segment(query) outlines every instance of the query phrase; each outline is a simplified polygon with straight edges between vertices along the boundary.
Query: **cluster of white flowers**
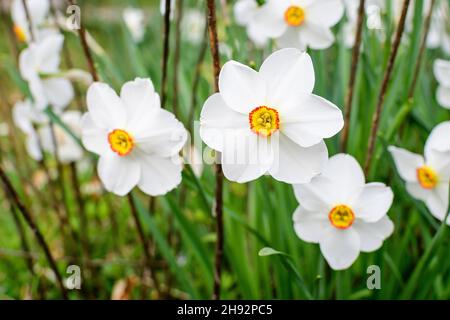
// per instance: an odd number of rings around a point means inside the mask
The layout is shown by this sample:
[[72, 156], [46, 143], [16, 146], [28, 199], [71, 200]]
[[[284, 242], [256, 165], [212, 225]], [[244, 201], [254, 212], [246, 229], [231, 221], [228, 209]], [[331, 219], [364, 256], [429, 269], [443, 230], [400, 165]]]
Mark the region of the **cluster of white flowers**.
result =
[[234, 10], [237, 23], [246, 27], [249, 36], [255, 44], [262, 46], [270, 39], [275, 39], [279, 47], [283, 48], [292, 47], [304, 50], [308, 47], [315, 49], [325, 49], [331, 46], [334, 42], [335, 38], [331, 30], [342, 18], [344, 11], [344, 6], [341, 0], [323, 0], [319, 1], [305, 0], [239, 0], [235, 5]]
[[[51, 127], [50, 120], [44, 109], [49, 108], [76, 134], [80, 134], [80, 127], [81, 113], [73, 111], [64, 111], [74, 97], [74, 90], [71, 82], [60, 69], [61, 52], [65, 36], [61, 35], [55, 25], [50, 22], [49, 13], [50, 4], [48, 0], [27, 0], [26, 3], [30, 17], [28, 18], [22, 0], [14, 0], [11, 9], [11, 14], [14, 25], [14, 31], [18, 39], [27, 45], [19, 55], [19, 67], [22, 78], [28, 83], [31, 98], [16, 103], [13, 112], [14, 123], [27, 135], [26, 147], [30, 156], [36, 160], [42, 160], [44, 151], [54, 154], [56, 149], [58, 158], [63, 164], [79, 160], [83, 155], [82, 149], [70, 135], [58, 126]], [[30, 27], [29, 20], [32, 24]]]

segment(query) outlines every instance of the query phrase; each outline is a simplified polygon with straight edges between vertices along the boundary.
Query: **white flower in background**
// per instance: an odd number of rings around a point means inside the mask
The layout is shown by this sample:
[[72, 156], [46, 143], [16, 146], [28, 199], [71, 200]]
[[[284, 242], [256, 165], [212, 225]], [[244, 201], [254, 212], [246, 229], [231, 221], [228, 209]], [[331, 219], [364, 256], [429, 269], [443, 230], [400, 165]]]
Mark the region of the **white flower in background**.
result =
[[[176, 0], [171, 0], [170, 7], [170, 19], [172, 20], [174, 17], [176, 4]], [[160, 12], [162, 16], [165, 16], [166, 2], [166, 0], [160, 0]]]
[[183, 34], [183, 38], [189, 42], [195, 44], [197, 44], [201, 42], [204, 36], [205, 20], [204, 15], [201, 11], [194, 9], [189, 9], [183, 14], [182, 21], [182, 25], [181, 29]]
[[322, 0], [318, 1], [304, 0], [268, 0], [262, 9], [262, 13], [257, 15], [253, 20], [255, 30], [262, 36], [276, 38], [279, 46], [284, 47], [295, 47], [304, 50], [308, 47], [315, 49], [325, 49], [331, 46], [335, 38], [330, 28], [337, 24], [344, 14], [344, 6], [341, 0]]
[[[71, 135], [58, 125], [53, 125], [54, 137], [49, 123], [38, 130], [41, 141], [43, 150], [54, 155], [55, 153], [55, 141], [58, 155], [57, 153], [57, 158], [62, 164], [66, 164], [80, 160], [83, 156], [83, 149]], [[61, 121], [68, 127], [75, 136], [80, 137], [81, 135], [81, 113], [77, 111], [67, 111], [60, 115]]]
[[[450, 170], [450, 144], [449, 140], [450, 134], [450, 122], [445, 122], [436, 127], [429, 136], [425, 145], [425, 157], [390, 145], [389, 150], [393, 157], [398, 172], [400, 176], [406, 183], [406, 188], [409, 194], [416, 199], [424, 201], [433, 216], [442, 221], [448, 212], [449, 196]], [[447, 224], [450, 224], [450, 219], [447, 219]]]
[[211, 148], [222, 153], [221, 160], [224, 174], [229, 180], [243, 183], [256, 179], [264, 174], [268, 173], [278, 180], [290, 183], [302, 183], [307, 182], [321, 171], [327, 160], [328, 152], [323, 138], [328, 138], [340, 131], [343, 126], [342, 113], [334, 104], [312, 93], [315, 80], [313, 65], [309, 55], [293, 48], [278, 50], [268, 57], [261, 66], [259, 72], [235, 61], [229, 61], [222, 68], [219, 78], [220, 93], [214, 94], [208, 98], [202, 109], [200, 123], [200, 137]]
[[351, 155], [339, 154], [330, 158], [326, 167], [321, 175], [314, 177], [310, 183], [301, 185], [294, 185], [295, 195], [300, 204], [293, 216], [295, 231], [299, 238], [307, 242], [318, 243], [323, 254], [330, 267], [336, 270], [341, 270], [350, 267], [358, 257], [360, 251], [365, 252], [371, 252], [380, 248], [384, 240], [392, 234], [394, 226], [387, 213], [392, 204], [393, 198], [393, 191], [382, 183], [365, 183], [365, 177], [359, 164]]
[[49, 120], [47, 115], [42, 111], [38, 110], [28, 98], [24, 101], [20, 101], [15, 104], [12, 111], [12, 116], [14, 124], [24, 133], [27, 134], [34, 131], [34, 125], [39, 125], [43, 124], [48, 123]]
[[197, 177], [201, 177], [203, 170], [203, 161], [202, 154], [198, 148], [194, 145], [186, 145], [183, 150], [182, 155], [183, 153], [184, 162], [189, 164], [191, 166], [194, 173]]
[[50, 106], [57, 110], [62, 110], [70, 103], [74, 96], [74, 91], [70, 81], [59, 76], [58, 77], [60, 61], [60, 52], [63, 46], [64, 38], [61, 34], [56, 34], [47, 37], [36, 43], [31, 43], [28, 48], [22, 51], [19, 58], [19, 66], [22, 77], [27, 81], [34, 100], [36, 109], [42, 110]]
[[124, 84], [119, 97], [111, 87], [103, 83], [95, 83], [91, 85], [87, 93], [87, 100], [88, 112], [82, 118], [82, 140], [86, 149], [101, 156], [98, 163], [98, 174], [105, 187], [109, 191], [122, 196], [130, 192], [136, 184], [143, 192], [153, 196], [164, 194], [176, 187], [181, 181], [182, 162], [179, 153], [187, 139], [187, 132], [173, 114], [161, 108], [159, 96], [155, 91], [150, 79], [137, 79]]
[[446, 60], [437, 59], [434, 63], [434, 74], [439, 84], [436, 94], [436, 98], [439, 104], [446, 109], [450, 109], [450, 61]]
[[123, 19], [128, 29], [129, 30], [134, 41], [138, 43], [142, 41], [145, 33], [145, 18], [144, 11], [140, 9], [136, 8], [130, 8], [126, 8], [123, 12]]
[[234, 6], [234, 14], [237, 24], [246, 27], [246, 30], [249, 37], [258, 47], [262, 47], [266, 44], [269, 39], [267, 35], [258, 30], [259, 20], [264, 18], [260, 15], [264, 15], [264, 11], [262, 10], [265, 6], [265, 4], [259, 4], [257, 0], [238, 0]]
[[[427, 48], [436, 48], [443, 47], [444, 51], [448, 50], [448, 46], [450, 38], [449, 34], [447, 32], [446, 27], [447, 19], [449, 12], [448, 1], [440, 1], [436, 7], [433, 12], [431, 23], [427, 39]], [[424, 15], [428, 14], [428, 12], [424, 12]], [[426, 4], [425, 8], [429, 9]]]
[[[11, 7], [11, 13], [13, 24], [14, 32], [18, 40], [24, 42], [30, 42], [31, 40], [30, 29], [28, 21], [25, 10], [23, 6], [23, 0], [13, 0]], [[26, 0], [27, 6], [32, 24], [33, 33], [38, 39], [41, 32], [45, 31], [44, 29], [40, 29], [44, 23], [47, 16], [49, 12], [50, 5], [49, 0]]]

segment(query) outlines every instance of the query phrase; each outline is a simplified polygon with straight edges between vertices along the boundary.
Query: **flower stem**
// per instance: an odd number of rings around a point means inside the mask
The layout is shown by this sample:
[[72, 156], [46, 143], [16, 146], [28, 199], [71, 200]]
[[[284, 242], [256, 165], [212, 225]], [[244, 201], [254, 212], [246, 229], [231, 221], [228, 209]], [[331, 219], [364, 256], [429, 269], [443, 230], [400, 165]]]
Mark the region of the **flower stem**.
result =
[[31, 40], [34, 42], [36, 39], [34, 33], [32, 21], [28, 6], [26, 0], [22, 0], [22, 2], [26, 16], [28, 22], [28, 26], [30, 34]]
[[[221, 284], [221, 276], [224, 240], [223, 223], [223, 174], [221, 164], [217, 163], [215, 166], [216, 181], [215, 186], [215, 206], [216, 230], [217, 236], [215, 252], [214, 284], [213, 291], [213, 299], [218, 300], [220, 299]], [[218, 82], [220, 70], [220, 60], [218, 46], [218, 40], [216, 22], [216, 11], [215, 0], [207, 0], [207, 12], [210, 47], [213, 60], [214, 84], [215, 92], [219, 92]]]
[[178, 118], [178, 99], [179, 83], [179, 79], [178, 75], [179, 73], [180, 59], [181, 37], [181, 25], [183, 14], [183, 0], [177, 0], [176, 11], [176, 17], [175, 40], [174, 60], [173, 71], [173, 89], [172, 106], [174, 115]]
[[375, 145], [382, 111], [386, 93], [391, 76], [403, 33], [405, 27], [405, 23], [408, 10], [410, 4], [410, 0], [404, 0], [401, 16], [397, 29], [394, 40], [392, 50], [390, 54], [386, 71], [383, 80], [374, 115], [372, 120], [371, 131], [368, 142], [368, 148], [366, 161], [364, 170], [367, 177], [370, 171], [371, 163]]
[[166, 0], [165, 3], [164, 27], [163, 38], [163, 52], [162, 69], [161, 92], [161, 105], [164, 109], [166, 103], [167, 97], [167, 74], [169, 54], [170, 26], [171, 2], [171, 0]]
[[43, 250], [45, 254], [47, 260], [50, 266], [56, 277], [59, 287], [61, 293], [64, 299], [68, 299], [67, 291], [66, 291], [61, 274], [59, 272], [55, 261], [52, 255], [48, 245], [46, 241], [38, 227], [35, 223], [29, 211], [20, 200], [18, 195], [15, 189], [1, 166], [0, 167], [0, 178], [5, 186], [6, 192], [10, 194], [11, 200], [11, 205], [15, 205], [18, 208], [26, 222], [36, 237], [40, 246]]
[[341, 140], [341, 151], [345, 152], [347, 148], [347, 143], [349, 132], [350, 123], [354, 90], [360, 57], [361, 43], [365, 9], [365, 0], [360, 0], [358, 12], [357, 27], [353, 49], [352, 54], [352, 61], [351, 66], [350, 77], [347, 94], [346, 95], [344, 115], [344, 126], [342, 135]]

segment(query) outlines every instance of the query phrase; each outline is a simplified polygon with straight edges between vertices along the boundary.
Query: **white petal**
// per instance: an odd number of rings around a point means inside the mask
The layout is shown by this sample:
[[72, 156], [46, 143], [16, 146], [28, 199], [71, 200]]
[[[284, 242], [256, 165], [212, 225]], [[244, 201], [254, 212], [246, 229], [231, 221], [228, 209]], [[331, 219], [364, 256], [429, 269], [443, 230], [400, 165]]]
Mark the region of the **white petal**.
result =
[[181, 177], [182, 165], [179, 157], [162, 157], [154, 155], [152, 156], [144, 156], [139, 159], [142, 168], [141, 175], [138, 186], [142, 191], [149, 195], [154, 196], [163, 195], [175, 188], [181, 183]]
[[443, 152], [450, 151], [450, 121], [446, 121], [441, 123], [434, 127], [429, 136], [426, 142], [425, 147], [425, 156], [428, 160], [428, 153], [433, 149]]
[[424, 201], [430, 196], [431, 190], [423, 188], [418, 182], [406, 182], [406, 189], [410, 195], [414, 198], [418, 200]]
[[63, 44], [64, 40], [64, 36], [60, 34], [53, 34], [43, 39], [37, 46], [35, 51], [36, 57], [36, 62], [38, 67], [38, 71], [44, 73], [50, 74], [58, 72], [60, 61], [60, 54]]
[[45, 91], [45, 94], [50, 105], [57, 109], [61, 110], [67, 106], [73, 100], [74, 96], [74, 90], [72, 85], [70, 81], [64, 78], [50, 78], [42, 81], [43, 87]]
[[257, 47], [259, 48], [263, 48], [267, 43], [269, 39], [255, 24], [250, 23], [247, 27], [246, 29], [248, 35], [252, 42], [254, 42]]
[[130, 127], [130, 131], [134, 134], [136, 146], [142, 151], [147, 154], [154, 154], [167, 157], [173, 155], [178, 154], [183, 147], [187, 139], [187, 132], [182, 123], [176, 119], [174, 115], [168, 111], [163, 109], [157, 109], [147, 123], [147, 128], [143, 127], [140, 131], [135, 131], [135, 128]]
[[300, 146], [283, 134], [279, 134], [279, 143], [274, 146], [275, 157], [274, 162], [269, 171], [273, 178], [280, 181], [293, 184], [306, 183], [322, 171], [327, 161], [328, 155], [327, 147], [323, 141], [313, 146], [306, 148]]
[[450, 61], [440, 59], [436, 59], [434, 63], [433, 70], [434, 68], [434, 74], [439, 84], [445, 87], [450, 87]]
[[276, 39], [276, 42], [279, 48], [296, 48], [302, 51], [306, 51], [307, 47], [307, 46], [302, 40], [300, 36], [300, 33], [298, 28], [289, 27], [286, 30], [281, 36]]
[[268, 1], [253, 18], [251, 23], [255, 24], [255, 28], [258, 28], [264, 34], [268, 37], [272, 38], [276, 38], [280, 36], [284, 33], [287, 28], [287, 25], [284, 19], [284, 13], [289, 5], [290, 0], [277, 0], [275, 1]]
[[363, 189], [365, 182], [364, 174], [357, 160], [349, 154], [338, 154], [330, 158], [322, 173], [323, 176], [329, 179], [335, 190], [335, 192], [329, 195], [336, 198], [331, 199], [337, 203], [352, 205], [355, 200]]
[[413, 182], [417, 181], [417, 176], [416, 169], [424, 165], [424, 160], [422, 156], [408, 151], [408, 150], [403, 149], [392, 146], [391, 145], [388, 149], [393, 157], [397, 170], [402, 179], [409, 182]]
[[360, 239], [360, 250], [364, 252], [371, 252], [379, 249], [382, 245], [383, 241], [387, 238], [393, 233], [394, 229], [394, 225], [388, 216], [384, 216], [384, 217], [377, 221], [378, 222], [370, 223], [364, 222], [357, 219], [352, 226], [356, 231], [359, 235]]
[[325, 236], [320, 241], [320, 249], [326, 260], [332, 269], [337, 270], [342, 270], [350, 267], [358, 257], [360, 248], [360, 239], [358, 233], [352, 228], [342, 230], [335, 228], [330, 228]]
[[149, 122], [152, 122], [153, 115], [160, 109], [160, 105], [156, 103], [156, 95], [153, 84], [150, 79], [137, 78], [133, 81], [130, 81], [124, 84], [121, 89], [120, 97], [126, 110], [127, 116], [127, 127], [133, 130], [134, 133], [150, 128]]
[[293, 217], [294, 223], [294, 228], [296, 233], [299, 238], [306, 242], [319, 243], [320, 239], [322, 238], [328, 229], [332, 227], [327, 218], [326, 215], [321, 215], [316, 213], [312, 213], [308, 211], [302, 207], [298, 207], [294, 213]]
[[305, 99], [313, 91], [315, 80], [315, 76], [312, 61], [309, 55], [297, 49], [291, 48], [277, 50], [265, 60], [260, 69], [260, 74], [267, 84], [267, 100], [271, 107], [274, 107], [282, 113], [289, 108], [299, 107], [299, 102]]
[[98, 164], [98, 174], [106, 190], [121, 196], [128, 194], [139, 181], [141, 173], [141, 167], [138, 161], [131, 156], [126, 156], [122, 157], [111, 151], [104, 154], [100, 157]]
[[219, 78], [219, 85], [220, 93], [223, 99], [228, 106], [235, 111], [246, 114], [248, 115], [252, 110], [260, 106], [264, 105], [266, 96], [266, 85], [259, 73], [249, 67], [235, 61], [229, 61], [222, 67]]
[[252, 0], [240, 0], [235, 3], [234, 8], [234, 14], [237, 24], [244, 26], [248, 24], [251, 18], [253, 13], [256, 9], [257, 5], [256, 1]]
[[332, 181], [328, 178], [322, 175], [318, 175], [313, 178], [309, 183], [302, 184], [298, 184], [293, 186], [295, 195], [297, 199], [301, 206], [312, 212], [319, 212], [325, 215], [327, 215], [329, 212], [338, 201], [340, 195], [337, 193]]
[[392, 204], [394, 195], [390, 187], [385, 186], [383, 183], [367, 183], [364, 187], [361, 193], [355, 202], [352, 208], [357, 218], [364, 220], [366, 222], [376, 222], [387, 213]]
[[304, 147], [308, 147], [319, 143], [322, 139], [332, 137], [341, 130], [344, 124], [342, 112], [339, 108], [330, 102], [316, 95], [308, 95], [310, 96], [300, 102], [297, 107], [293, 107], [280, 114], [280, 126], [282, 132], [295, 142]]
[[219, 93], [217, 93], [210, 96], [206, 101], [201, 112], [200, 119], [200, 137], [210, 148], [222, 152], [226, 134], [228, 130], [240, 129], [244, 129], [249, 126], [248, 116], [244, 115], [233, 110], [227, 106]]
[[120, 99], [112, 88], [108, 85], [104, 83], [96, 82], [89, 87], [87, 94], [87, 106], [93, 120], [96, 124], [98, 126], [105, 129], [120, 129], [124, 127], [126, 123], [126, 111]]
[[299, 29], [301, 41], [305, 43], [309, 47], [316, 50], [320, 50], [329, 48], [333, 44], [335, 39], [333, 34], [329, 28], [327, 27], [317, 25], [310, 22], [306, 22]]
[[43, 158], [42, 152], [40, 146], [39, 139], [37, 134], [33, 129], [33, 131], [28, 134], [27, 133], [26, 145], [26, 149], [31, 158], [37, 161], [41, 161]]
[[439, 104], [440, 105], [445, 108], [448, 109], [450, 109], [450, 87], [445, 87], [441, 85], [441, 86], [438, 87], [436, 94], [436, 98]]
[[344, 6], [341, 0], [322, 0], [320, 1], [313, 1], [306, 9], [306, 21], [310, 21], [316, 24], [326, 27], [331, 27], [338, 23], [342, 17], [344, 13]]
[[[223, 151], [221, 159], [222, 167], [225, 176], [228, 180], [243, 183], [254, 180], [266, 173], [272, 164], [274, 156], [271, 141], [254, 133], [249, 129], [236, 129], [225, 136]], [[273, 134], [272, 138], [278, 134]]]
[[449, 208], [449, 182], [440, 184], [434, 189], [429, 194], [425, 201], [426, 205], [433, 216], [441, 221], [445, 218]]
[[84, 146], [88, 151], [101, 155], [107, 153], [110, 149], [108, 141], [108, 130], [98, 127], [93, 121], [91, 117], [90, 113], [86, 113], [82, 118], [81, 122], [82, 132], [82, 142]]

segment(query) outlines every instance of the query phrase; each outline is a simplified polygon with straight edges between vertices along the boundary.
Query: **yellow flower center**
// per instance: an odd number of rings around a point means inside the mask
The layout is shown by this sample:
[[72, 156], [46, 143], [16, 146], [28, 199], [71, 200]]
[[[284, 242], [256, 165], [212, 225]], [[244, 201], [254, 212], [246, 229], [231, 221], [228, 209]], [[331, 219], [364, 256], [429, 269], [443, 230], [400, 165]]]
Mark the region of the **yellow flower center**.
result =
[[128, 155], [132, 150], [134, 146], [134, 141], [132, 136], [127, 132], [123, 130], [119, 129], [116, 129], [109, 133], [108, 138], [109, 143], [112, 150], [122, 156]]
[[286, 23], [290, 26], [297, 27], [303, 24], [305, 19], [305, 11], [302, 7], [294, 5], [292, 5], [285, 11], [285, 15], [284, 16]]
[[417, 178], [421, 186], [426, 189], [433, 189], [436, 185], [438, 181], [438, 177], [435, 171], [430, 167], [426, 166], [422, 166], [422, 167], [416, 169]]
[[20, 26], [16, 25], [14, 25], [13, 30], [17, 38], [20, 42], [26, 42], [27, 38], [27, 37], [24, 31]]
[[345, 205], [337, 205], [330, 211], [328, 216], [330, 221], [333, 226], [339, 229], [346, 229], [350, 227], [353, 223], [355, 218], [352, 210], [349, 206]]
[[279, 129], [279, 118], [277, 110], [265, 106], [261, 106], [256, 108], [250, 112], [249, 117], [250, 127], [252, 131], [263, 136], [268, 137], [274, 132]]

